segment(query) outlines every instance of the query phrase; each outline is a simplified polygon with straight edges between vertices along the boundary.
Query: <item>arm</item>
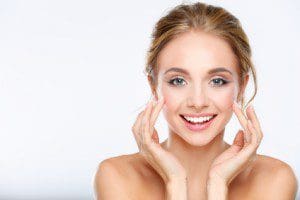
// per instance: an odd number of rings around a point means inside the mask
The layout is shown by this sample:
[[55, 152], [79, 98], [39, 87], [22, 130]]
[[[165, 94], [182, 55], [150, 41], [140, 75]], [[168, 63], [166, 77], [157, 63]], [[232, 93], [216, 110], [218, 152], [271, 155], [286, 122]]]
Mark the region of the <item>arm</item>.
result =
[[228, 200], [228, 187], [225, 182], [219, 180], [213, 179], [209, 179], [207, 183], [207, 200]]
[[244, 129], [239, 131], [235, 137], [232, 145], [222, 153], [216, 157], [210, 167], [209, 174], [209, 178], [207, 184], [207, 192], [208, 200], [213, 200], [220, 199], [224, 200], [228, 199], [228, 187], [231, 181], [243, 170], [252, 162], [256, 159], [256, 151], [261, 141], [263, 136], [258, 119], [256, 115], [252, 106], [249, 106], [246, 111], [247, 117], [243, 111], [236, 102], [233, 105], [233, 111], [237, 116], [239, 121]]
[[170, 181], [166, 185], [166, 195], [165, 199], [168, 200], [187, 200], [187, 178], [177, 178], [179, 179], [174, 179]]

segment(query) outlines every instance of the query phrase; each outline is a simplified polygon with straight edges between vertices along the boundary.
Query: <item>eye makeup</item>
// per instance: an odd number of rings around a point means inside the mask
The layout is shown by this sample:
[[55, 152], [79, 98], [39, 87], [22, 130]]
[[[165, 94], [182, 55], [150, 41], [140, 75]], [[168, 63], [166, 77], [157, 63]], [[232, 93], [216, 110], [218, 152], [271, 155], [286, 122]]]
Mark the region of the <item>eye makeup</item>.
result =
[[[172, 86], [179, 86], [179, 87], [183, 86], [187, 84], [183, 77], [179, 76], [174, 76], [176, 77], [172, 78], [168, 81], [166, 82]], [[229, 81], [223, 78], [219, 77], [215, 78], [214, 78], [209, 82], [214, 82], [213, 87], [221, 87], [231, 82], [232, 81]]]

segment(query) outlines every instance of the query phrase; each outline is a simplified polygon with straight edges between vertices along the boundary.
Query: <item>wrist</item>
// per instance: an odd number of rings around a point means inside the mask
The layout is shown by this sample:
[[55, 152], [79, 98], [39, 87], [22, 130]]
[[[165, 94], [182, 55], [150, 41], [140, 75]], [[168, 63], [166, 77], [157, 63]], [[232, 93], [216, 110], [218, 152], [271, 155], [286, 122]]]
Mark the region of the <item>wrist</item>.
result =
[[185, 177], [182, 177], [178, 178], [173, 178], [169, 180], [166, 184], [166, 199], [169, 200], [186, 200], [187, 198], [187, 178]]
[[210, 200], [227, 200], [228, 191], [228, 187], [225, 181], [224, 181], [217, 179], [209, 179], [207, 183], [207, 199]]
[[218, 177], [211, 177], [209, 178], [208, 178], [207, 182], [207, 186], [211, 186], [209, 185], [213, 186], [216, 185], [224, 186], [228, 187], [228, 185], [226, 181]]

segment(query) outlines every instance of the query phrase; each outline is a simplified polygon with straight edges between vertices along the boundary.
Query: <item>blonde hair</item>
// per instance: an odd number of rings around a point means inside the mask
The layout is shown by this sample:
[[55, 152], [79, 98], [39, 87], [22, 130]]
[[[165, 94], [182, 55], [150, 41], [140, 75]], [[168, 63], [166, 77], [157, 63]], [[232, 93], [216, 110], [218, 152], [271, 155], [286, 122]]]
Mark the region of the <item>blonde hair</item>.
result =
[[244, 31], [240, 22], [236, 17], [223, 8], [198, 2], [191, 4], [182, 3], [171, 10], [157, 22], [152, 33], [152, 38], [149, 50], [147, 51], [145, 72], [151, 87], [152, 93], [156, 91], [157, 81], [157, 59], [160, 52], [167, 43], [180, 34], [193, 30], [199, 30], [216, 35], [229, 43], [238, 60], [240, 69], [239, 80], [239, 85], [244, 84], [244, 78], [251, 70], [254, 83], [254, 94], [245, 106], [244, 103], [244, 96], [240, 99], [243, 107], [248, 105], [254, 98], [257, 92], [257, 84], [256, 71], [251, 59], [251, 51], [248, 38]]

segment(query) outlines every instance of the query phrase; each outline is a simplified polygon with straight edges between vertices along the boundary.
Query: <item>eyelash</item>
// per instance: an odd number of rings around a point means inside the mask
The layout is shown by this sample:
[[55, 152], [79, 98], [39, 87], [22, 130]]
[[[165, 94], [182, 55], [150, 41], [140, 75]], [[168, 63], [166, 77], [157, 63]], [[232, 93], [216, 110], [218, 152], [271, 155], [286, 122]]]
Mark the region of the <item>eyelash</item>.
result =
[[[212, 81], [215, 80], [220, 80], [224, 83], [220, 85], [216, 84], [218, 85], [215, 87], [220, 87], [225, 85], [230, 82], [222, 78], [214, 78], [216, 79], [212, 79]], [[177, 80], [185, 80], [183, 78], [178, 77], [174, 78], [167, 82], [171, 85], [174, 86], [179, 86], [176, 84], [174, 84], [174, 81]], [[183, 85], [178, 85], [181, 86]]]

